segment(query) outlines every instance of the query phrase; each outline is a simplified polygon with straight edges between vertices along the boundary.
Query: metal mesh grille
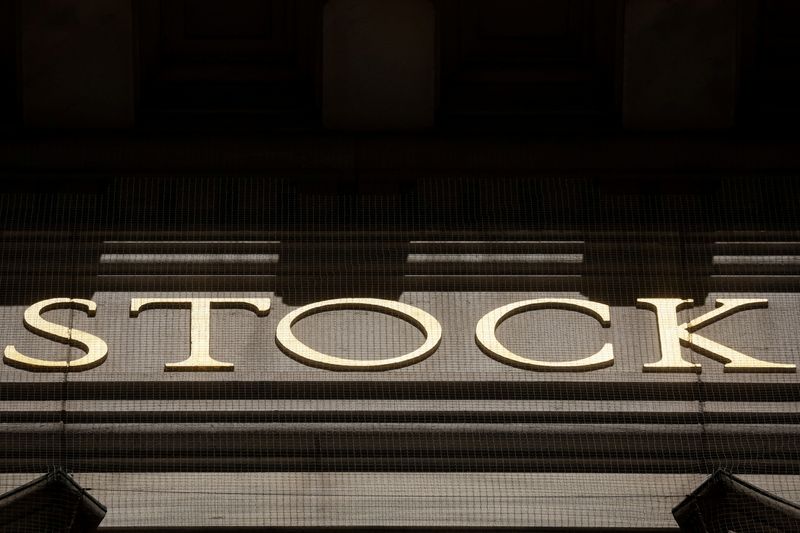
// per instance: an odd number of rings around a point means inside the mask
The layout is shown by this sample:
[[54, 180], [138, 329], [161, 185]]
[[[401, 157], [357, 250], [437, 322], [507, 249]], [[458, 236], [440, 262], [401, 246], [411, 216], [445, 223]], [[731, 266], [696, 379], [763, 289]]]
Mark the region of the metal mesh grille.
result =
[[[95, 316], [76, 306], [43, 312], [45, 320], [104, 339], [109, 351], [103, 364], [83, 371], [34, 371], [5, 363], [0, 369], [0, 487], [4, 492], [60, 467], [109, 509], [103, 527], [415, 526], [601, 528], [676, 527], [670, 511], [714, 471], [721, 468], [788, 500], [800, 501], [797, 441], [799, 384], [796, 372], [724, 372], [724, 363], [685, 345], [682, 359], [702, 365], [702, 372], [651, 373], [642, 368], [662, 357], [656, 313], [635, 305], [638, 298], [694, 299], [678, 316], [678, 324], [710, 313], [719, 299], [767, 299], [768, 306], [737, 312], [695, 333], [763, 361], [800, 363], [800, 233], [796, 213], [800, 190], [791, 179], [646, 180], [544, 179], [424, 179], [387, 185], [256, 178], [118, 178], [73, 193], [21, 192], [0, 194], [1, 344], [45, 361], [77, 361], [86, 351], [26, 329], [22, 316], [30, 305], [55, 297], [95, 302]], [[372, 298], [408, 304], [431, 314], [442, 326], [442, 340], [435, 352], [416, 364], [380, 372], [322, 368], [289, 356], [276, 345], [276, 327], [287, 314], [303, 306], [339, 298]], [[426, 340], [421, 330], [397, 315], [356, 308], [322, 312], [299, 320], [292, 330], [300, 341], [320, 352], [357, 361], [386, 359], [411, 352]], [[610, 328], [573, 309], [539, 309], [517, 314], [498, 326], [495, 337], [510, 351], [531, 361], [566, 362], [587, 357], [607, 343], [613, 344], [614, 365], [582, 372], [531, 370], [488, 356], [476, 344], [476, 325], [486, 313], [513, 302], [549, 298], [589, 300], [610, 306]], [[269, 314], [240, 307], [210, 309], [208, 353], [234, 370], [175, 372], [164, 368], [190, 356], [193, 309], [158, 306], [131, 315], [131, 300], [146, 298], [271, 299]]]

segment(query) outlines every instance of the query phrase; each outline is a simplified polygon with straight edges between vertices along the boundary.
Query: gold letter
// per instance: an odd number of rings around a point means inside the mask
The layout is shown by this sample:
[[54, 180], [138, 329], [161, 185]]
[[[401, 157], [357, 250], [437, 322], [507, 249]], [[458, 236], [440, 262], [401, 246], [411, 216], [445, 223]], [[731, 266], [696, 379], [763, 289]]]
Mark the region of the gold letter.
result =
[[76, 371], [85, 371], [101, 365], [107, 357], [107, 344], [101, 339], [88, 333], [49, 322], [40, 315], [45, 312], [54, 309], [71, 308], [84, 309], [89, 317], [96, 316], [96, 303], [91, 300], [60, 298], [41, 301], [30, 306], [24, 313], [24, 324], [27, 329], [37, 334], [69, 345], [78, 347], [86, 351], [86, 355], [74, 361], [53, 361], [43, 360], [26, 356], [17, 351], [13, 345], [6, 346], [4, 353], [4, 360], [5, 364], [25, 370], [47, 372]]
[[[418, 308], [402, 303], [380, 299], [360, 298], [345, 298], [316, 303], [297, 309], [283, 318], [278, 325], [276, 333], [276, 343], [284, 353], [306, 365], [333, 370], [360, 371], [375, 371], [399, 368], [412, 365], [423, 360], [432, 354], [437, 348], [441, 339], [441, 325], [434, 317]], [[374, 361], [346, 359], [324, 354], [312, 349], [297, 339], [291, 331], [291, 327], [302, 318], [328, 310], [336, 309], [368, 309], [396, 316], [414, 325], [422, 331], [426, 338], [424, 344], [415, 350], [402, 356]]]
[[647, 372], [701, 372], [701, 365], [688, 362], [682, 358], [680, 344], [690, 347], [701, 354], [724, 363], [724, 372], [795, 372], [796, 368], [793, 364], [772, 363], [753, 358], [692, 332], [697, 329], [722, 319], [742, 310], [768, 307], [768, 299], [716, 299], [717, 309], [681, 325], [677, 324], [677, 311], [694, 302], [690, 299], [637, 299], [638, 307], [650, 308], [656, 312], [658, 325], [661, 354], [661, 360], [656, 363], [645, 364], [643, 370]]
[[502, 322], [515, 315], [531, 309], [567, 309], [591, 316], [599, 321], [603, 327], [610, 327], [610, 311], [607, 305], [589, 301], [570, 299], [547, 298], [522, 301], [506, 305], [488, 313], [478, 322], [475, 335], [477, 344], [486, 354], [502, 363], [526, 369], [544, 371], [587, 371], [612, 366], [614, 362], [613, 345], [607, 342], [597, 353], [583, 359], [565, 362], [547, 362], [525, 358], [513, 353], [500, 343], [496, 336], [496, 330]]
[[220, 362], [212, 358], [209, 353], [210, 321], [210, 308], [243, 308], [251, 310], [258, 316], [265, 316], [270, 310], [270, 300], [266, 298], [257, 298], [253, 299], [241, 298], [142, 298], [131, 300], [131, 317], [137, 317], [140, 311], [159, 307], [178, 308], [190, 308], [191, 315], [190, 357], [178, 363], [165, 363], [165, 371], [233, 371], [234, 364]]

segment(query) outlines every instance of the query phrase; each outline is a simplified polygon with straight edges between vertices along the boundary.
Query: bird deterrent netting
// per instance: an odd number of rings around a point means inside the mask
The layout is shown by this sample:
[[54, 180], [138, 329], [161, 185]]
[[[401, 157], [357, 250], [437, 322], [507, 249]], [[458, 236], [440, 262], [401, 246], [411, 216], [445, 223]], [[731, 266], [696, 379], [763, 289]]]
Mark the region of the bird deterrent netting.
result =
[[790, 178], [439, 178], [380, 181], [325, 181], [288, 177], [127, 177], [27, 185], [0, 194], [0, 349], [0, 494], [0, 530], [41, 532], [104, 529], [312, 527], [519, 528], [653, 531], [678, 527], [673, 509], [698, 531], [786, 531], [800, 496], [800, 379], [796, 371], [800, 358], [800, 184]]

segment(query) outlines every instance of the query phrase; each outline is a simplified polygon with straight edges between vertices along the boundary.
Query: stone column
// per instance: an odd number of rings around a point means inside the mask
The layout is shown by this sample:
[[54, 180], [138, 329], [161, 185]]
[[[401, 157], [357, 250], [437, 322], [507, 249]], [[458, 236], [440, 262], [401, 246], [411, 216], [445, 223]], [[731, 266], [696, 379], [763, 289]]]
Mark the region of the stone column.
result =
[[324, 10], [323, 91], [323, 121], [326, 127], [337, 129], [362, 130], [385, 130], [423, 128], [433, 126], [435, 95], [435, 12], [433, 4], [428, 0], [329, 0]]
[[25, 0], [21, 3], [21, 60], [23, 120], [26, 126], [37, 128], [125, 128], [134, 123], [133, 26], [131, 0]]
[[624, 125], [632, 129], [702, 129], [731, 127], [734, 121], [736, 77], [737, 2], [729, 0], [628, 0], [625, 15], [623, 103]]

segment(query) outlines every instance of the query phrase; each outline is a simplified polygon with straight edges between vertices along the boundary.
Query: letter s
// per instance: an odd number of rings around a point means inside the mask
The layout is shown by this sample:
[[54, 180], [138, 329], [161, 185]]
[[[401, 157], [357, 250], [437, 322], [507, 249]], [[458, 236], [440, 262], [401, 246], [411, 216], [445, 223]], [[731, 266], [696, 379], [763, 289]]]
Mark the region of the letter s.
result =
[[19, 353], [14, 346], [10, 345], [5, 348], [3, 362], [8, 365], [25, 370], [42, 372], [85, 371], [101, 365], [106, 359], [108, 350], [105, 342], [101, 339], [86, 332], [52, 323], [44, 319], [41, 314], [49, 310], [66, 308], [81, 309], [85, 310], [88, 316], [94, 316], [96, 312], [96, 303], [90, 300], [61, 298], [55, 298], [38, 302], [27, 308], [24, 314], [24, 324], [26, 328], [34, 333], [61, 343], [78, 347], [85, 351], [86, 355], [74, 361], [54, 361], [38, 359]]

